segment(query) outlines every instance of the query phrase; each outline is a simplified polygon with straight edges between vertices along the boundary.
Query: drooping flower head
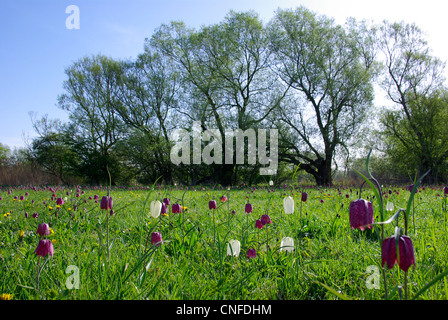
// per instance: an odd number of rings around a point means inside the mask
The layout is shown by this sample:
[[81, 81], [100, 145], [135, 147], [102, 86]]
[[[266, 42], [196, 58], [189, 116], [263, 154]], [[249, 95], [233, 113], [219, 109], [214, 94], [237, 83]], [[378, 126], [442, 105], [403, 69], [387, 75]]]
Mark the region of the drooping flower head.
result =
[[280, 251], [292, 252], [294, 249], [294, 242], [293, 238], [289, 237], [285, 237], [283, 238], [282, 238], [280, 246]]
[[302, 192], [301, 196], [301, 200], [302, 202], [306, 202], [307, 200], [308, 195], [307, 192]]
[[48, 224], [44, 223], [40, 224], [39, 224], [37, 229], [37, 233], [42, 237], [50, 234], [50, 229]]
[[63, 198], [59, 197], [58, 199], [57, 197], [56, 204], [59, 205], [63, 205], [64, 203], [64, 202]]
[[159, 246], [161, 244], [162, 240], [162, 236], [160, 232], [153, 232], [151, 235], [151, 244], [154, 245]]
[[113, 201], [112, 197], [108, 196], [103, 196], [101, 200], [100, 207], [103, 210], [111, 210], [113, 206]]
[[162, 204], [160, 201], [156, 200], [155, 200], [151, 202], [150, 207], [150, 215], [154, 218], [158, 218], [161, 213], [162, 208]]
[[217, 208], [217, 204], [215, 200], [210, 200], [209, 203], [209, 209], [212, 210], [216, 209]]
[[371, 223], [372, 224], [374, 223], [373, 206], [371, 202], [364, 199], [359, 199], [351, 202], [349, 208], [349, 217], [350, 225], [352, 229], [359, 228], [362, 232], [366, 227], [372, 229]]
[[285, 214], [290, 214], [294, 213], [294, 199], [290, 196], [283, 198], [283, 203]]
[[182, 209], [180, 205], [176, 203], [177, 204], [173, 204], [172, 207], [172, 213], [179, 213], [179, 215], [182, 211]]
[[167, 215], [167, 205], [164, 203], [162, 203], [161, 210], [160, 214], [165, 215]]
[[170, 204], [170, 199], [169, 198], [165, 198], [164, 197], [163, 202], [166, 206], [169, 206]]
[[238, 240], [230, 240], [227, 246], [227, 255], [234, 256], [238, 257], [240, 252], [241, 244]]
[[253, 208], [251, 204], [249, 203], [248, 202], [245, 206], [245, 213], [251, 213], [253, 210]]
[[224, 195], [222, 196], [221, 196], [220, 200], [223, 202], [227, 201], [227, 197]]
[[51, 241], [47, 239], [42, 239], [44, 240], [40, 240], [37, 247], [34, 252], [35, 254], [44, 257], [48, 255], [46, 254], [50, 254], [51, 257], [53, 257], [54, 250], [53, 245]]
[[260, 219], [257, 219], [255, 224], [255, 228], [259, 229], [263, 229], [264, 225]]
[[256, 250], [252, 248], [250, 249], [248, 249], [247, 256], [249, 259], [257, 257], [256, 256]]
[[265, 214], [261, 216], [261, 219], [260, 219], [263, 225], [270, 224], [272, 224], [272, 221], [269, 215]]
[[386, 211], [393, 211], [394, 209], [394, 204], [391, 202], [387, 202], [386, 207]]
[[409, 236], [404, 235], [400, 235], [398, 238], [398, 257], [397, 254], [397, 250], [395, 236], [390, 237], [383, 240], [382, 247], [382, 266], [386, 265], [390, 270], [397, 262], [401, 270], [406, 272], [413, 263], [415, 266], [415, 257], [413, 245], [411, 240]]

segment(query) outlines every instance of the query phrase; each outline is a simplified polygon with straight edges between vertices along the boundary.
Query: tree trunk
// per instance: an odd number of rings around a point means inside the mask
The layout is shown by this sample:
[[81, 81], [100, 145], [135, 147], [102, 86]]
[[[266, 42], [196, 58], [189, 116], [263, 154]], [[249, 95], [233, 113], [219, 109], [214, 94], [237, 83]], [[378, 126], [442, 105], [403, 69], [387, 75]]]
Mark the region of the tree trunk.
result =
[[332, 184], [332, 180], [331, 161], [331, 157], [329, 160], [327, 156], [327, 159], [319, 159], [317, 166], [317, 173], [315, 176], [316, 181], [317, 185], [322, 186], [331, 186]]

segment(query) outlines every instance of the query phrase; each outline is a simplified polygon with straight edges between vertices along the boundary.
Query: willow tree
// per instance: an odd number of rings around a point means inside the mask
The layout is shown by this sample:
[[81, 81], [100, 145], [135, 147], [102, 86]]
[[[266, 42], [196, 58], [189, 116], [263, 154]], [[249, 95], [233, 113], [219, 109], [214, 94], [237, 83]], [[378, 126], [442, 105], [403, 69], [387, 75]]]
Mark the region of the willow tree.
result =
[[59, 179], [63, 183], [67, 183], [69, 178], [76, 175], [75, 169], [78, 163], [78, 155], [76, 151], [71, 149], [68, 142], [70, 133], [65, 130], [64, 125], [60, 120], [50, 119], [45, 115], [39, 119], [36, 119], [34, 113], [30, 113], [32, 124], [37, 136], [32, 141], [29, 148], [29, 152], [31, 159], [37, 163], [43, 170]]
[[[183, 85], [185, 94], [183, 107], [177, 110], [191, 126], [192, 121], [199, 122], [202, 130], [216, 128], [219, 133], [220, 137], [225, 137], [227, 130], [239, 130], [256, 129], [266, 125], [267, 116], [277, 107], [282, 98], [270, 66], [271, 60], [265, 29], [258, 16], [252, 12], [240, 13], [230, 12], [222, 22], [213, 25], [203, 26], [198, 31], [187, 27], [181, 22], [173, 22], [168, 25], [162, 25], [147, 43], [175, 61], [185, 81]], [[229, 184], [235, 181], [236, 162], [231, 163], [222, 163], [215, 165], [215, 176], [220, 183]], [[221, 150], [225, 150], [225, 140], [221, 139]]]
[[120, 103], [118, 98], [119, 88], [118, 81], [121, 70], [120, 64], [112, 59], [101, 55], [81, 58], [66, 69], [67, 79], [63, 82], [64, 93], [58, 97], [59, 107], [69, 113], [69, 121], [64, 127], [70, 138], [69, 146], [78, 153], [79, 159], [78, 173], [94, 183], [109, 182], [109, 172], [112, 173], [113, 183], [120, 177], [122, 167], [114, 148], [123, 137], [126, 129], [114, 106]]
[[269, 25], [270, 48], [275, 56], [275, 67], [278, 75], [290, 92], [289, 96], [278, 113], [278, 118], [283, 124], [282, 150], [279, 158], [297, 165], [313, 176], [319, 185], [327, 185], [332, 183], [332, 167], [337, 148], [348, 151], [348, 143], [355, 135], [359, 129], [373, 100], [372, 74], [375, 68], [372, 38], [366, 26], [353, 20], [345, 27], [336, 24], [333, 19], [312, 12], [303, 7], [292, 10], [278, 10]]
[[165, 182], [172, 183], [172, 167], [169, 156], [170, 150], [169, 131], [174, 121], [173, 112], [177, 105], [177, 94], [179, 87], [179, 77], [168, 58], [153, 51], [149, 48], [145, 48], [145, 52], [139, 55], [135, 61], [128, 61], [122, 62], [122, 72], [119, 82], [119, 103], [113, 106], [124, 123], [128, 126], [130, 133], [127, 139], [121, 145], [121, 149], [127, 153], [128, 160], [138, 169], [139, 176], [146, 181], [153, 181], [161, 176]]
[[431, 168], [430, 177], [436, 181], [440, 167], [448, 156], [444, 140], [439, 140], [446, 138], [443, 126], [446, 121], [446, 94], [443, 89], [444, 83], [443, 70], [445, 65], [436, 57], [432, 56], [428, 43], [422, 30], [415, 24], [399, 23], [392, 23], [384, 21], [379, 29], [378, 38], [379, 58], [383, 66], [380, 84], [387, 94], [388, 99], [393, 102], [395, 107], [386, 110], [381, 120], [384, 130], [383, 134], [392, 142], [387, 151], [392, 158], [402, 149], [405, 161], [409, 163], [408, 170], [417, 169], [419, 176]]

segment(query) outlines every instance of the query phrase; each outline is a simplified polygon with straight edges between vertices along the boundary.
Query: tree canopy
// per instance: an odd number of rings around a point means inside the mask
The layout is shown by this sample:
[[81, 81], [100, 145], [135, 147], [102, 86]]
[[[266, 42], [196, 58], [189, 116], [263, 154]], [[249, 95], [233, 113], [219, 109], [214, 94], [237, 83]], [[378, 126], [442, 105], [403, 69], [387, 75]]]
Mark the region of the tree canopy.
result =
[[[99, 183], [109, 181], [109, 173], [114, 183], [150, 183], [159, 178], [166, 183], [218, 183], [225, 185], [287, 179], [297, 168], [320, 185], [331, 185], [341, 157], [350, 158], [367, 138], [363, 134], [373, 111], [375, 86], [379, 84], [396, 108], [381, 107], [381, 115], [375, 137], [380, 142], [377, 151], [392, 164], [405, 156], [408, 162], [390, 170], [402, 175], [409, 171], [432, 169], [434, 180], [445, 180], [448, 146], [443, 126], [448, 115], [447, 95], [442, 74], [444, 63], [432, 56], [424, 35], [415, 24], [385, 22], [376, 24], [348, 19], [344, 25], [337, 24], [333, 18], [313, 12], [302, 6], [295, 9], [278, 9], [270, 21], [264, 23], [256, 12], [229, 12], [222, 21], [195, 29], [180, 21], [165, 22], [144, 40], [144, 51], [134, 59], [117, 60], [100, 54], [82, 57], [67, 68], [62, 94], [58, 98], [59, 107], [70, 115], [67, 124], [45, 117], [34, 122], [38, 136], [31, 144], [30, 157], [43, 168], [61, 179], [76, 177], [87, 183]], [[229, 141], [225, 141], [228, 132], [243, 132], [242, 141], [232, 136], [230, 145], [239, 144], [239, 148], [222, 162], [207, 163], [191, 154], [187, 163], [171, 163], [170, 153], [175, 143], [171, 138], [175, 129], [184, 129], [189, 135], [189, 142], [211, 152], [212, 159], [216, 159], [216, 150], [227, 150]], [[278, 170], [274, 176], [262, 176], [259, 170], [264, 164], [253, 160], [249, 148], [257, 152], [270, 150], [271, 158], [277, 150], [272, 140], [264, 144], [265, 129], [273, 134], [278, 131]], [[255, 142], [248, 136], [252, 129], [256, 133]], [[209, 132], [216, 132], [207, 140]]]

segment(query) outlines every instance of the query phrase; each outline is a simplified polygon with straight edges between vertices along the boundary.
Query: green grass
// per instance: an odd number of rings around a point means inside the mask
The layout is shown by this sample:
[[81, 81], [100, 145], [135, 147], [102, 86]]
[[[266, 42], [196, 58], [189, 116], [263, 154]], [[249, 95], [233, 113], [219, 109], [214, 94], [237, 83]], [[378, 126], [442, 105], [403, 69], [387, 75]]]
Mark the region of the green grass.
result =
[[[15, 188], [10, 194], [4, 189], [0, 193], [0, 272], [0, 293], [12, 294], [16, 300], [51, 299], [166, 299], [175, 300], [262, 299], [309, 300], [349, 298], [375, 300], [386, 299], [382, 275], [380, 242], [374, 230], [351, 230], [348, 217], [349, 203], [357, 198], [358, 189], [328, 189], [308, 188], [308, 201], [301, 205], [299, 189], [277, 187], [273, 193], [266, 188], [237, 188], [230, 190], [219, 188], [201, 188], [181, 190], [171, 186], [154, 190], [112, 188], [111, 195], [114, 200], [114, 215], [107, 219], [107, 214], [91, 197], [97, 194], [101, 197], [107, 194], [107, 188], [82, 188], [86, 193], [76, 197], [76, 189], [56, 189], [56, 197], [68, 197], [64, 205], [58, 208], [50, 190]], [[442, 208], [443, 192], [440, 187], [427, 187], [416, 194], [414, 200], [414, 211], [409, 213], [408, 232], [415, 247], [416, 265], [408, 271], [407, 280], [410, 300], [419, 292], [418, 299], [448, 299], [447, 278], [442, 274], [448, 270], [447, 228], [446, 213]], [[40, 237], [36, 233], [38, 223], [49, 222], [54, 233], [47, 237], [54, 243], [54, 258], [47, 257], [40, 260], [39, 288], [37, 288], [37, 257], [34, 252]], [[150, 201], [169, 197], [172, 204], [177, 202], [188, 208], [181, 214], [171, 214], [154, 219], [148, 215]], [[397, 267], [385, 271], [390, 299], [400, 299], [399, 288], [404, 283], [404, 273]], [[406, 208], [410, 192], [398, 187], [390, 187], [400, 193], [386, 194], [395, 207], [394, 212], [385, 212], [385, 220], [400, 208]], [[368, 266], [376, 266], [380, 272], [379, 289], [369, 289], [366, 284]], [[76, 266], [79, 271], [79, 289], [67, 288], [66, 281], [73, 273], [66, 273], [67, 266]], [[227, 256], [227, 242], [236, 238], [241, 244], [241, 254], [237, 257]], [[283, 199], [286, 195], [294, 195], [295, 213], [287, 216], [283, 211]], [[282, 237], [293, 237], [296, 250], [288, 253], [279, 250]], [[269, 214], [273, 223], [261, 230], [255, 228], [255, 222], [263, 214]], [[150, 236], [153, 231], [161, 232], [164, 243], [157, 247], [151, 245]], [[208, 208], [208, 201], [213, 198], [219, 203], [214, 215]], [[384, 226], [386, 237], [392, 236], [396, 222]], [[248, 259], [246, 254], [249, 248], [256, 248], [257, 258]], [[249, 201], [255, 209], [251, 214], [244, 213], [244, 205]], [[362, 193], [363, 198], [372, 200], [373, 192], [365, 188]], [[377, 202], [373, 201], [376, 220], [379, 220]], [[23, 201], [13, 199], [26, 193], [30, 193]], [[218, 200], [224, 193], [229, 200], [223, 203]], [[107, 247], [107, 227], [109, 223], [109, 257]], [[398, 222], [401, 227], [404, 220], [400, 217]], [[32, 213], [38, 213], [38, 218], [33, 218]], [[25, 219], [25, 210], [30, 216]]]

